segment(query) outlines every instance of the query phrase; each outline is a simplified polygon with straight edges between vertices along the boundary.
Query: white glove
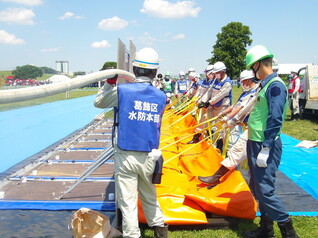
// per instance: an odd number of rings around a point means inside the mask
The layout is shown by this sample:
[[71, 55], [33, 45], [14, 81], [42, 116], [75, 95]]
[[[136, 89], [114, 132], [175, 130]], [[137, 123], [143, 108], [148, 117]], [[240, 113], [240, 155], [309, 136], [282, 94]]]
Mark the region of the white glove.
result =
[[226, 127], [228, 128], [232, 128], [232, 127], [236, 126], [236, 122], [232, 119], [228, 120], [226, 123]]
[[223, 116], [221, 119], [221, 121], [225, 122], [229, 119], [228, 118], [227, 116]]
[[149, 156], [151, 160], [156, 161], [162, 156], [162, 152], [161, 151], [156, 149], [152, 149], [152, 151], [148, 153], [148, 157]]
[[257, 157], [256, 164], [260, 167], [267, 167], [267, 160], [269, 156], [270, 148], [266, 147], [262, 147], [262, 148]]

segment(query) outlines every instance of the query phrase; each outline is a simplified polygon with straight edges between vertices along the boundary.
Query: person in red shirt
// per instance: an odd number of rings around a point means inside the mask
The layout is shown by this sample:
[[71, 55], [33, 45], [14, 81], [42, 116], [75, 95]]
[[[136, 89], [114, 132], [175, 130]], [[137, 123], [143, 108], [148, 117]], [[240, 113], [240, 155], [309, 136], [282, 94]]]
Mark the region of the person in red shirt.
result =
[[297, 73], [297, 70], [292, 70], [290, 75], [290, 79], [288, 91], [289, 99], [289, 105], [291, 112], [291, 120], [296, 120], [300, 119], [299, 108], [299, 93], [301, 89], [300, 88], [300, 80]]

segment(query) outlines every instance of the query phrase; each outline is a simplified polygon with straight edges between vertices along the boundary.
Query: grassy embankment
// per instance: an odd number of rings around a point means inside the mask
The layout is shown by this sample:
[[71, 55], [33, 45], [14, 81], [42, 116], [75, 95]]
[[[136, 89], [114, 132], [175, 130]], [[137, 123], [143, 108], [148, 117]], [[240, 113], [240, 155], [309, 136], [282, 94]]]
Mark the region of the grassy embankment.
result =
[[[205, 230], [187, 231], [183, 230], [175, 231], [169, 231], [169, 237], [172, 238], [194, 238], [192, 237], [201, 238], [212, 237], [225, 238], [233, 238], [242, 237], [241, 235], [243, 231], [256, 228], [256, 224], [260, 223], [258, 217], [254, 221], [244, 220], [239, 221], [237, 230], [224, 229], [212, 230]], [[297, 121], [290, 121], [290, 112], [288, 111], [286, 120], [283, 127], [283, 133], [284, 133], [300, 140], [318, 140], [318, 123], [317, 118], [308, 119]], [[293, 217], [294, 225], [300, 237], [307, 238], [318, 237], [318, 217], [312, 217], [296, 216], [298, 217]], [[47, 97], [23, 102], [6, 104], [0, 105], [0, 111], [8, 110], [50, 102], [61, 100], [66, 100], [66, 95], [63, 93]], [[75, 91], [70, 93], [70, 98], [80, 97], [95, 94], [97, 90], [93, 91]], [[234, 103], [241, 92], [241, 88], [234, 87], [233, 90], [234, 98]], [[153, 237], [153, 231], [148, 229], [144, 229], [142, 237]], [[281, 237], [279, 230], [275, 223], [275, 231], [276, 237]]]

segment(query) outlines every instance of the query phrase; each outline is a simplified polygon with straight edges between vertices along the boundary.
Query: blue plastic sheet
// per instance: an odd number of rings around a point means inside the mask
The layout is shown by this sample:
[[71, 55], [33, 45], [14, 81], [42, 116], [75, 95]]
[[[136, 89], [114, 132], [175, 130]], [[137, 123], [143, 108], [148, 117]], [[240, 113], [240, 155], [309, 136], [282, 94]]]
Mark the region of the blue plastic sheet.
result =
[[0, 173], [4, 171], [19, 162], [33, 155], [70, 134], [74, 131], [86, 125], [92, 121], [95, 116], [103, 111], [94, 107], [93, 103], [95, 95], [85, 97], [48, 103], [30, 107], [1, 112], [0, 113]]
[[40, 209], [49, 210], [77, 210], [83, 207], [89, 208], [95, 210], [111, 211], [115, 211], [116, 206], [115, 202], [105, 201], [62, 201], [64, 200], [58, 201], [36, 200], [0, 200], [0, 210], [20, 210], [18, 209], [27, 210], [42, 210]]
[[296, 184], [298, 185], [317, 200], [318, 200], [318, 148], [316, 147], [308, 149], [305, 148], [295, 147], [300, 141], [293, 138], [284, 134], [281, 136], [283, 144], [283, 153], [281, 163], [279, 169], [287, 176]]

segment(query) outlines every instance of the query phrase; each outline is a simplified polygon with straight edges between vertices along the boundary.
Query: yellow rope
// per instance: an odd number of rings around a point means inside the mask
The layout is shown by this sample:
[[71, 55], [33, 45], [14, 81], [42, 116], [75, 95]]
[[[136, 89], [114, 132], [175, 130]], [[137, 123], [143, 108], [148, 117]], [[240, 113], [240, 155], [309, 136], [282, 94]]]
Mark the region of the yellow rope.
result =
[[[192, 145], [176, 155], [164, 161], [164, 164], [169, 162], [174, 159], [178, 157], [195, 146], [209, 139], [209, 137], [207, 137], [203, 139], [199, 141], [199, 142]], [[164, 149], [176, 143], [171, 143], [173, 144], [170, 144], [164, 147], [159, 149], [160, 150], [162, 151]], [[223, 130], [223, 126], [222, 128], [215, 132], [214, 134], [217, 133], [219, 133], [221, 129], [222, 130]], [[178, 142], [182, 140], [187, 137], [189, 137], [187, 136], [185, 137], [181, 138], [183, 139], [178, 140]]]
[[176, 158], [177, 158], [182, 154], [191, 149], [195, 146], [203, 142], [204, 140], [205, 142], [208, 138], [209, 137], [205, 138], [204, 139], [199, 141], [198, 143], [194, 144], [193, 144], [189, 147], [184, 150], [176, 155], [166, 160], [165, 160], [163, 164], [166, 164], [171, 161], [175, 159]]
[[225, 143], [223, 147], [222, 156], [224, 159], [226, 156], [229, 142], [230, 130], [231, 129], [227, 128], [224, 130], [226, 131], [225, 134], [226, 134], [225, 139]]
[[180, 121], [190, 114], [194, 112], [194, 111], [198, 109], [196, 108], [195, 108], [189, 112], [175, 121], [171, 124], [167, 125], [164, 129], [169, 128], [176, 124], [176, 123]]

